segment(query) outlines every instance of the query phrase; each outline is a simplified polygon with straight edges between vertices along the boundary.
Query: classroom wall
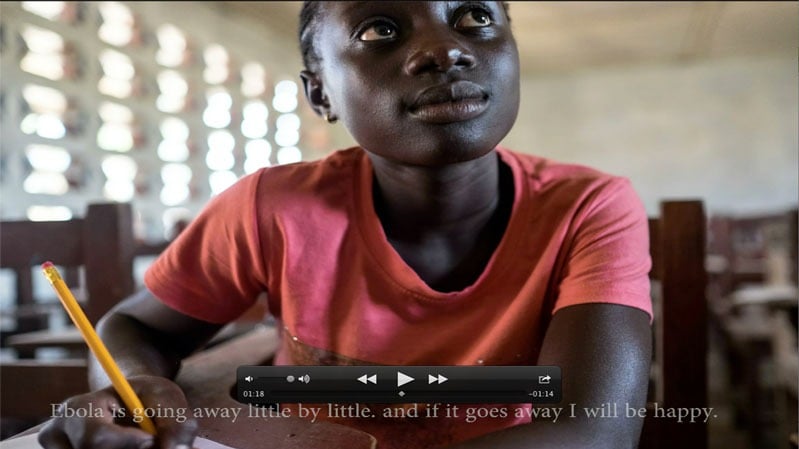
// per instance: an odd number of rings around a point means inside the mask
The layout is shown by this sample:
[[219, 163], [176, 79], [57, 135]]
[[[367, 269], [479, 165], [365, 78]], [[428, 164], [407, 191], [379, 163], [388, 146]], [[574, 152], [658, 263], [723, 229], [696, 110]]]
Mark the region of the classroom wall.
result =
[[[275, 122], [280, 114], [273, 108], [271, 90], [278, 81], [288, 79], [298, 82], [301, 60], [297, 44], [266, 26], [242, 26], [241, 21], [214, 2], [124, 2], [134, 16], [140, 38], [125, 46], [114, 46], [98, 38], [98, 28], [103, 21], [99, 7], [103, 2], [77, 2], [79, 20], [49, 20], [24, 9], [21, 2], [1, 2], [0, 7], [0, 142], [0, 219], [26, 219], [30, 206], [67, 207], [74, 216], [82, 216], [88, 203], [112, 200], [103, 191], [108, 178], [100, 168], [107, 157], [119, 154], [129, 157], [137, 164], [136, 193], [132, 200], [137, 216], [137, 235], [152, 242], [162, 240], [167, 232], [166, 217], [169, 210], [194, 215], [207, 203], [212, 193], [209, 180], [212, 171], [206, 162], [207, 139], [215, 129], [204, 123], [203, 112], [207, 105], [206, 94], [211, 88], [224, 88], [232, 97], [230, 125], [224, 128], [235, 138], [233, 173], [238, 176], [244, 175], [246, 137], [241, 130], [243, 106], [250, 100], [262, 100], [270, 107], [268, 140], [273, 145], [272, 160], [276, 159]], [[165, 204], [159, 196], [164, 184], [160, 170], [167, 164], [155, 153], [163, 138], [159, 127], [162, 120], [174, 117], [181, 119], [188, 126], [190, 155], [182, 164], [192, 169], [191, 196], [179, 204]], [[75, 127], [62, 138], [46, 138], [22, 131], [21, 123], [27, 114], [23, 91], [29, 85], [53, 88], [62, 93], [74, 108]], [[72, 51], [79, 69], [76, 76], [50, 79], [21, 70], [20, 61], [28, 53], [21, 35], [29, 25], [57, 33]], [[25, 152], [33, 143], [64, 148], [71, 157], [69, 190], [62, 194], [36, 193], [24, 188], [24, 182], [32, 171]], [[98, 113], [106, 101], [131, 109], [138, 142], [131, 150], [121, 153], [110, 152], [99, 147], [97, 137], [102, 121]], [[136, 73], [137, 93], [127, 98], [115, 98], [98, 91], [98, 82], [104, 73], [98, 56], [107, 49], [119, 52], [130, 58]], [[189, 43], [188, 62], [176, 68], [160, 66], [155, 60], [159, 46], [155, 32], [162, 24], [172, 24], [184, 32]], [[189, 84], [188, 107], [181, 111], [168, 113], [155, 108], [159, 91], [157, 76], [167, 70], [179, 72]], [[296, 112], [302, 119], [300, 147], [306, 160], [320, 157], [318, 141], [325, 141], [327, 129], [323, 120], [315, 117], [301, 98]], [[203, 50], [214, 44], [223, 45], [230, 57], [229, 71], [233, 74], [224, 83], [212, 85], [204, 81]], [[246, 97], [241, 91], [240, 69], [249, 62], [261, 63], [267, 73], [267, 92], [256, 97]]]
[[799, 161], [797, 137], [797, 75], [795, 55], [776, 55], [750, 58], [710, 60], [674, 65], [620, 67], [527, 78], [522, 81], [521, 109], [515, 126], [503, 143], [511, 148], [560, 160], [588, 165], [630, 178], [650, 213], [655, 214], [661, 198], [701, 197], [709, 213], [755, 213], [780, 210], [797, 204]]

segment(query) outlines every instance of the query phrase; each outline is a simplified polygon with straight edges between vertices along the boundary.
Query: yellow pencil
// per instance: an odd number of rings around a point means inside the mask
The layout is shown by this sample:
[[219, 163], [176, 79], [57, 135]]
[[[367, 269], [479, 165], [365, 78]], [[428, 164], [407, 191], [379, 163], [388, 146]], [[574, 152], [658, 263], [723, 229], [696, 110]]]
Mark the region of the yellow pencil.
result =
[[87, 344], [110, 379], [114, 388], [121, 398], [128, 410], [132, 411], [141, 428], [152, 435], [156, 435], [156, 429], [152, 421], [145, 415], [143, 404], [136, 394], [90, 323], [69, 289], [52, 263], [48, 261], [42, 265], [42, 270], [54, 289], [73, 322], [79, 330]]

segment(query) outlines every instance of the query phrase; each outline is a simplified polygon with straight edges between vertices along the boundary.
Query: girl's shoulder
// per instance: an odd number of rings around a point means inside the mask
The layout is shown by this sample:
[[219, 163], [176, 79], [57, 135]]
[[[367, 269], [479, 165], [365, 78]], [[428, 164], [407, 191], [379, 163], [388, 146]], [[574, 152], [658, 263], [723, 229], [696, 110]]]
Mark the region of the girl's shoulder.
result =
[[248, 176], [255, 178], [251, 181], [262, 185], [267, 184], [274, 188], [282, 186], [289, 188], [293, 186], [304, 185], [310, 181], [321, 180], [333, 177], [351, 177], [356, 169], [364, 154], [363, 150], [358, 147], [352, 147], [335, 151], [324, 157], [315, 160], [265, 167]]
[[243, 178], [238, 182], [249, 184], [253, 191], [258, 208], [277, 210], [303, 208], [323, 204], [334, 204], [343, 205], [349, 202], [356, 189], [356, 184], [365, 156], [363, 150], [355, 147], [335, 151], [317, 160], [265, 167]]
[[519, 152], [498, 146], [497, 150], [504, 162], [511, 166], [514, 172], [536, 188], [570, 185], [573, 186], [580, 185], [584, 186], [602, 184], [624, 183], [627, 178], [607, 173], [599, 169], [582, 164], [558, 161], [553, 159], [532, 154]]

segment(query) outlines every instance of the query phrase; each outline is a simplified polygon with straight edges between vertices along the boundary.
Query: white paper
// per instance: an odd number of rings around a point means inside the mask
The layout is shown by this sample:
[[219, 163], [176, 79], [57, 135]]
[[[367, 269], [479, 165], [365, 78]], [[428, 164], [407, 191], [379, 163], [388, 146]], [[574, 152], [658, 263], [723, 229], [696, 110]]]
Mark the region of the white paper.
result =
[[[42, 449], [37, 440], [37, 434], [33, 434], [20, 437], [0, 441], [0, 449]], [[234, 448], [203, 438], [197, 437], [194, 442], [194, 449], [234, 449]]]

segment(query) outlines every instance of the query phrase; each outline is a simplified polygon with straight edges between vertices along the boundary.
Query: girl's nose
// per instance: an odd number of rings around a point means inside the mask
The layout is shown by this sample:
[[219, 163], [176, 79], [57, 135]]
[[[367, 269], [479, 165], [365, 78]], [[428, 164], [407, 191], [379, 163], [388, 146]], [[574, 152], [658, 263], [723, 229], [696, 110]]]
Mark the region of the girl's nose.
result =
[[409, 75], [415, 76], [427, 72], [448, 72], [454, 69], [462, 69], [474, 67], [475, 62], [475, 58], [465, 47], [452, 38], [438, 39], [441, 36], [431, 36], [431, 38], [419, 43], [418, 47], [411, 52], [405, 64], [405, 72]]

